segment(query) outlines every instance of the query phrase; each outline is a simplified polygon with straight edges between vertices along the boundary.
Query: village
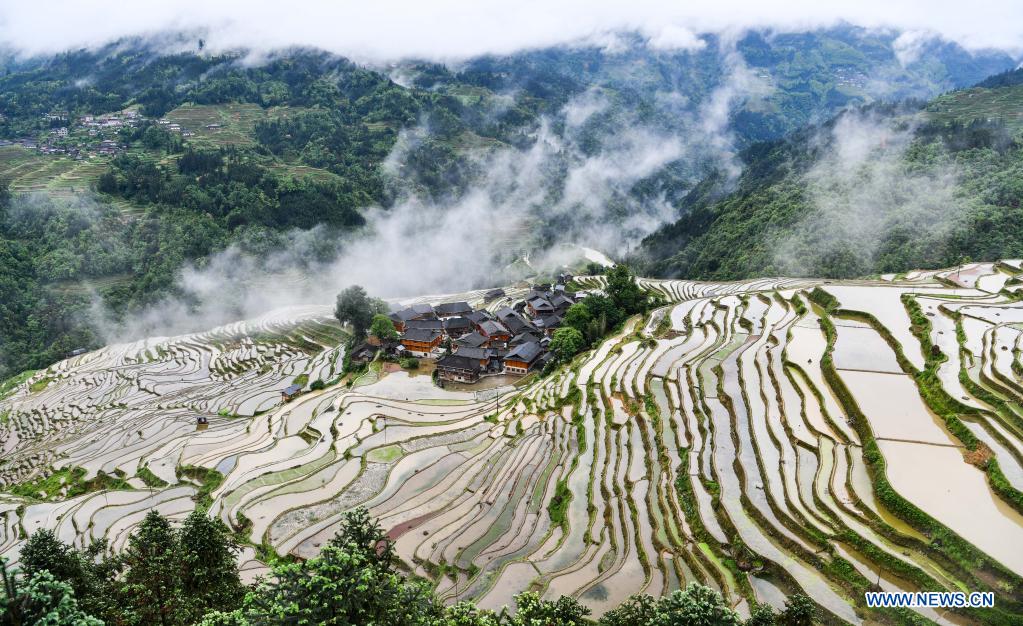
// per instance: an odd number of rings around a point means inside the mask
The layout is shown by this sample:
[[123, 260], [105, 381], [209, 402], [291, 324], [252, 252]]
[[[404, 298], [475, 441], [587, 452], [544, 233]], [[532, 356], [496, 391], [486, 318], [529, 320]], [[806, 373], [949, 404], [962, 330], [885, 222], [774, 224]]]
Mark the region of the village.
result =
[[[138, 110], [131, 108], [122, 111], [99, 115], [85, 114], [73, 120], [71, 115], [62, 111], [52, 112], [41, 116], [41, 121], [50, 127], [48, 131], [35, 136], [27, 136], [10, 139], [0, 139], [0, 146], [20, 146], [43, 154], [62, 155], [78, 160], [103, 156], [114, 156], [126, 150], [130, 143], [122, 131], [134, 132], [147, 126], [154, 126], [184, 138], [193, 137], [195, 132], [165, 118], [153, 119], [143, 116]], [[215, 132], [221, 126], [214, 123], [206, 125], [206, 129]], [[0, 123], [5, 118], [0, 113]]]
[[[389, 316], [397, 333], [397, 340], [384, 341], [371, 337], [354, 349], [351, 358], [354, 363], [369, 363], [381, 353], [387, 357], [426, 359], [435, 365], [435, 379], [440, 386], [450, 383], [472, 384], [491, 376], [522, 376], [534, 371], [542, 371], [554, 357], [548, 349], [553, 332], [559, 328], [568, 309], [577, 302], [577, 297], [565, 287], [572, 279], [572, 275], [560, 274], [555, 284], [534, 284], [521, 300], [492, 312], [484, 308], [474, 308], [465, 301], [448, 302], [432, 305], [427, 303], [411, 305], [392, 312]], [[484, 302], [493, 302], [507, 295], [501, 288], [486, 292]]]

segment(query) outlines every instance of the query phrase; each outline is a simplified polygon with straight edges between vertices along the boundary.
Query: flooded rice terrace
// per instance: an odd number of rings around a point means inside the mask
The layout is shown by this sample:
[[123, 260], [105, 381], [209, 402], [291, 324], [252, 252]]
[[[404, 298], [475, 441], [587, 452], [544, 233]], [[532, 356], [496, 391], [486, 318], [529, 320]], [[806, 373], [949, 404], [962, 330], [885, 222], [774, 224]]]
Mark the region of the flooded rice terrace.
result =
[[[1023, 560], [1023, 450], [1022, 307], [1008, 291], [1021, 267], [988, 263], [957, 270], [918, 272], [869, 281], [767, 279], [730, 283], [637, 279], [668, 304], [648, 319], [634, 318], [604, 342], [548, 375], [487, 377], [477, 384], [436, 386], [431, 377], [382, 367], [352, 382], [313, 390], [309, 381], [337, 379], [344, 333], [322, 308], [295, 309], [197, 334], [116, 345], [65, 360], [33, 375], [0, 403], [0, 445], [5, 461], [0, 467], [0, 552], [16, 561], [26, 532], [48, 527], [80, 547], [103, 537], [119, 550], [147, 510], [155, 508], [176, 521], [195, 508], [198, 485], [177, 470], [194, 465], [223, 473], [209, 509], [252, 543], [238, 556], [248, 581], [266, 570], [253, 547], [267, 543], [279, 553], [311, 558], [334, 534], [344, 511], [364, 505], [389, 533], [404, 567], [432, 581], [444, 602], [470, 599], [497, 609], [522, 590], [576, 597], [598, 615], [635, 593], [662, 594], [695, 580], [719, 589], [742, 614], [758, 601], [778, 606], [793, 592], [805, 591], [834, 622], [863, 623], [879, 618], [861, 599], [866, 585], [878, 582], [884, 590], [993, 590], [1008, 612], [1019, 606]], [[46, 492], [39, 479], [59, 471], [124, 475], [130, 488], [67, 497], [67, 485]], [[280, 392], [297, 380], [305, 381], [299, 397], [282, 404]], [[41, 485], [33, 498], [10, 494], [14, 485]], [[961, 618], [921, 609], [926, 619], [953, 624]], [[601, 289], [602, 276], [576, 278], [581, 289]], [[147, 471], [169, 484], [146, 488]], [[479, 303], [480, 291], [456, 297]]]

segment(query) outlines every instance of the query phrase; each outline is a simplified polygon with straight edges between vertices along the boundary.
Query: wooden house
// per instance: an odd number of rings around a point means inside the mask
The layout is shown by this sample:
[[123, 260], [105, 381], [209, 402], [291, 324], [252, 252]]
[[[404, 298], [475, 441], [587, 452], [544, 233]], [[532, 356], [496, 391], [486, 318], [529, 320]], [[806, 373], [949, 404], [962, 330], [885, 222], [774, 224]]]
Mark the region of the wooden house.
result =
[[413, 356], [427, 358], [431, 357], [440, 346], [442, 338], [442, 333], [436, 330], [428, 329], [411, 329], [402, 336], [401, 342], [404, 348]]
[[504, 360], [504, 370], [509, 373], [518, 374], [525, 374], [530, 371], [544, 350], [539, 343], [533, 342], [521, 343], [505, 355]]
[[437, 361], [436, 368], [439, 379], [457, 382], [472, 383], [478, 381], [482, 373], [487, 368], [478, 359], [458, 354], [451, 354], [443, 357]]

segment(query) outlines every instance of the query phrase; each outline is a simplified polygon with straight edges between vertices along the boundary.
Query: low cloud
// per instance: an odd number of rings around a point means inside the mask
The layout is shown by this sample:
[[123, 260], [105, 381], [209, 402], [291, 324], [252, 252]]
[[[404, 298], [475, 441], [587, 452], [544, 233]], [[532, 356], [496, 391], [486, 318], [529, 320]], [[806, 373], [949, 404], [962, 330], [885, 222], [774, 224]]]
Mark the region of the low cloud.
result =
[[867, 273], [880, 262], [887, 243], [896, 238], [905, 241], [905, 245], [931, 245], [951, 232], [963, 211], [962, 201], [958, 195], [960, 175], [953, 163], [937, 159], [925, 168], [913, 166], [905, 157], [914, 140], [914, 124], [903, 120], [899, 122], [867, 113], [849, 112], [840, 117], [827, 135], [820, 138], [821, 155], [804, 177], [805, 190], [812, 210], [778, 246], [775, 261], [781, 273], [788, 275], [808, 275], [820, 273], [827, 264], [834, 264], [855, 275]]
[[[474, 170], [482, 173], [470, 188], [453, 199], [433, 201], [413, 193], [391, 208], [370, 207], [365, 211], [366, 227], [337, 239], [323, 228], [293, 232], [269, 255], [249, 255], [239, 244], [181, 272], [175, 295], [104, 329], [110, 340], [200, 330], [292, 305], [329, 304], [339, 290], [350, 284], [363, 284], [373, 295], [395, 298], [447, 293], [503, 284], [529, 273], [522, 259], [529, 256], [536, 267], [542, 262], [563, 262], [564, 255], [550, 252], [558, 244], [588, 245], [613, 255], [622, 254], [644, 236], [676, 216], [674, 207], [657, 194], [641, 197], [629, 192], [635, 184], [681, 158], [698, 158], [700, 149], [711, 143], [685, 145], [678, 137], [635, 123], [628, 112], [617, 111], [624, 130], [603, 137], [597, 150], [578, 144], [587, 119], [611, 106], [590, 93], [568, 103], [557, 119], [573, 118], [577, 126], [561, 135], [553, 131], [554, 119], [542, 122], [529, 149], [502, 148], [472, 155]], [[419, 129], [404, 132], [385, 168], [399, 173], [406, 151], [417, 144]], [[325, 238], [341, 252], [323, 259]], [[539, 228], [540, 223], [557, 225], [554, 229]], [[98, 317], [109, 320], [114, 317], [101, 313]]]
[[248, 48], [271, 50], [295, 46], [317, 47], [359, 60], [383, 62], [411, 58], [451, 61], [487, 54], [504, 54], [562, 44], [602, 42], [612, 50], [616, 31], [639, 32], [653, 48], [693, 50], [705, 45], [696, 33], [748, 28], [763, 28], [791, 31], [833, 25], [843, 20], [862, 26], [934, 33], [972, 48], [1023, 49], [1023, 4], [1013, 0], [979, 0], [969, 3], [920, 0], [843, 0], [831, 3], [808, 0], [722, 0], [712, 3], [687, 3], [652, 0], [563, 0], [555, 3], [529, 0], [499, 5], [463, 0], [416, 2], [412, 0], [381, 0], [373, 3], [325, 2], [314, 0], [294, 0], [285, 7], [270, 0], [179, 1], [126, 5], [118, 0], [8, 0], [0, 6], [0, 41], [21, 54], [51, 53], [73, 48], [101, 45], [124, 37], [154, 37], [171, 31], [205, 37], [211, 49]]

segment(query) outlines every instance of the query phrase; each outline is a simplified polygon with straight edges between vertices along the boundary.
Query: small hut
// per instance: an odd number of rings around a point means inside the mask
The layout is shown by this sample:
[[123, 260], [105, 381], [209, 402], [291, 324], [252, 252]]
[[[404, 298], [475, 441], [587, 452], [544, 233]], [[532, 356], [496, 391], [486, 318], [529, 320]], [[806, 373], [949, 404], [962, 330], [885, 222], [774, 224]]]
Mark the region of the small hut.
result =
[[293, 384], [285, 388], [281, 393], [283, 402], [288, 402], [298, 396], [302, 390], [302, 386], [297, 384]]
[[208, 418], [204, 416], [200, 416], [196, 418], [196, 431], [203, 431], [207, 429], [209, 425]]

